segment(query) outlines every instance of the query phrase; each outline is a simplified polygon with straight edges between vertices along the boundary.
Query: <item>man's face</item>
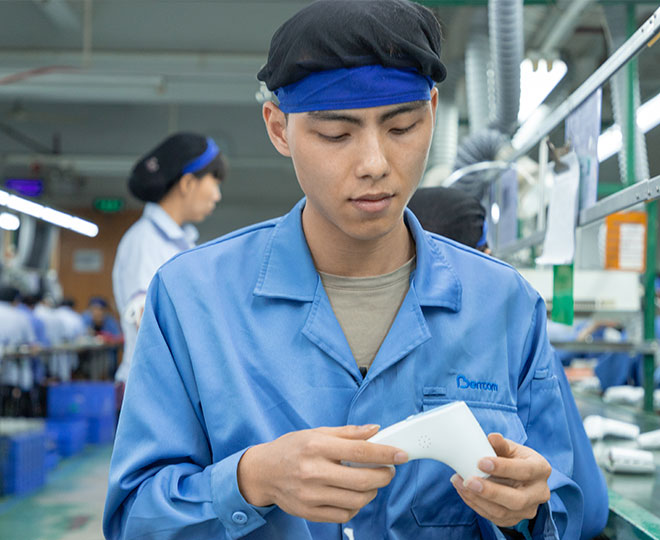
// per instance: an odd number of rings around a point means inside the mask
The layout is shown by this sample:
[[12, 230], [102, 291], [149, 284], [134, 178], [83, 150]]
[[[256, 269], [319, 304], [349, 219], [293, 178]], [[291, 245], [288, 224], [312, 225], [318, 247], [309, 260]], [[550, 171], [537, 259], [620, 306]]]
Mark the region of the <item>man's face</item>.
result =
[[431, 101], [406, 103], [369, 108], [290, 114], [283, 133], [284, 146], [275, 144], [279, 151], [292, 157], [298, 180], [307, 200], [303, 216], [306, 233], [313, 232], [332, 237], [364, 241], [382, 238], [402, 224], [403, 210], [417, 186], [425, 169], [433, 128], [437, 94], [434, 89]]

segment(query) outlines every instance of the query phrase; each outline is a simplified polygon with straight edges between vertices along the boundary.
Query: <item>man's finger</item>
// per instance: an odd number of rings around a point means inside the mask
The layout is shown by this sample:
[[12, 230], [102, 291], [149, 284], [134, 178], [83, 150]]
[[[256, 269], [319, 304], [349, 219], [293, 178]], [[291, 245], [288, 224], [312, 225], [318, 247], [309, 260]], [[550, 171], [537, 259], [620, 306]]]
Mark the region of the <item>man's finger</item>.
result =
[[479, 468], [492, 476], [516, 481], [526, 483], [541, 479], [547, 479], [550, 475], [552, 468], [544, 459], [531, 456], [527, 459], [519, 458], [504, 458], [500, 457], [492, 458], [484, 458], [479, 461]]
[[335, 427], [320, 427], [313, 430], [314, 431], [337, 437], [348, 439], [361, 440], [367, 439], [377, 433], [380, 428], [380, 426], [376, 424], [368, 424], [364, 425], [351, 425]]
[[546, 484], [541, 483], [537, 483], [524, 489], [511, 487], [493, 482], [487, 479], [476, 478], [472, 477], [461, 488], [471, 493], [480, 498], [497, 504], [514, 511], [521, 511], [530, 506], [537, 506], [547, 501], [550, 494]]
[[305, 502], [311, 506], [328, 506], [350, 510], [358, 510], [365, 506], [375, 498], [378, 492], [376, 488], [366, 491], [354, 491], [350, 489], [345, 489], [333, 487], [325, 487], [316, 491], [315, 494], [307, 498]]
[[476, 500], [465, 494], [457, 489], [457, 493], [464, 503], [481, 516], [492, 522], [496, 522], [497, 518], [486, 508], [481, 505], [480, 501]]
[[328, 476], [327, 485], [333, 486], [339, 488], [362, 492], [381, 488], [387, 486], [391, 481], [394, 476], [394, 472], [393, 468], [386, 467], [372, 468], [359, 468], [343, 466], [343, 465], [334, 464], [327, 469]]
[[513, 452], [513, 448], [509, 441], [503, 437], [500, 433], [495, 432], [488, 435], [488, 439], [495, 452], [497, 456], [505, 457], [509, 457]]
[[471, 490], [463, 486], [462, 481], [454, 480], [453, 484], [459, 495], [466, 504], [483, 516], [500, 526], [511, 526], [516, 524], [523, 519], [531, 519], [536, 513], [537, 505], [524, 505], [519, 507], [511, 508], [498, 499], [494, 500], [490, 500]]
[[345, 523], [354, 517], [358, 511], [352, 511], [340, 508], [329, 506], [321, 506], [312, 508], [305, 512], [304, 516], [300, 516], [310, 521], [316, 522], [333, 523]]
[[333, 440], [324, 441], [325, 445], [323, 449], [319, 449], [321, 454], [329, 459], [337, 461], [381, 465], [396, 465], [404, 463], [408, 461], [408, 457], [406, 453], [399, 449], [391, 446], [372, 443], [360, 440], [351, 440], [340, 438], [336, 438]]

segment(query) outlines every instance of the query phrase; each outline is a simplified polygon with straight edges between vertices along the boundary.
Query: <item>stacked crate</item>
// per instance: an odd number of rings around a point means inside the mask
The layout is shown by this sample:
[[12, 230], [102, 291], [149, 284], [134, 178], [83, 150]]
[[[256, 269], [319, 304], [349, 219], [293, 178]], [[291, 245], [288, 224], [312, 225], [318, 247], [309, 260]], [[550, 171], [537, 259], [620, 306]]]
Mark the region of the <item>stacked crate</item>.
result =
[[[4, 428], [0, 434], [0, 495], [21, 495], [32, 492], [45, 484], [46, 464], [45, 456], [46, 452], [45, 433], [43, 424], [16, 419], [6, 419], [12, 423], [10, 424], [3, 420]], [[30, 425], [18, 425], [19, 421]]]
[[[54, 451], [61, 457], [68, 457], [79, 453], [83, 450], [87, 440], [87, 434], [88, 426], [87, 421], [83, 418], [48, 418], [46, 424], [46, 429], [49, 454]], [[49, 456], [50, 461], [55, 458]]]
[[71, 439], [77, 436], [82, 428], [80, 427], [84, 422], [85, 442], [94, 444], [111, 443], [114, 437], [116, 409], [114, 384], [110, 382], [73, 382], [49, 387], [47, 404], [49, 420], [49, 427], [59, 428], [63, 434], [66, 428], [66, 435]]

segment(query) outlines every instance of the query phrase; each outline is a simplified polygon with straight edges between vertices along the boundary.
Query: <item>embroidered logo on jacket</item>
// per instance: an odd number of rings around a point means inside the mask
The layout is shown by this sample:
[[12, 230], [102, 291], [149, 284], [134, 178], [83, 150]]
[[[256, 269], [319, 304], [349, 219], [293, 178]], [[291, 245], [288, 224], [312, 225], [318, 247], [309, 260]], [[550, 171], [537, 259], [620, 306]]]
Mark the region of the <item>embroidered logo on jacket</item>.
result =
[[496, 383], [484, 381], [474, 381], [469, 379], [463, 375], [458, 375], [456, 380], [457, 384], [457, 388], [462, 389], [474, 389], [498, 392], [498, 386]]

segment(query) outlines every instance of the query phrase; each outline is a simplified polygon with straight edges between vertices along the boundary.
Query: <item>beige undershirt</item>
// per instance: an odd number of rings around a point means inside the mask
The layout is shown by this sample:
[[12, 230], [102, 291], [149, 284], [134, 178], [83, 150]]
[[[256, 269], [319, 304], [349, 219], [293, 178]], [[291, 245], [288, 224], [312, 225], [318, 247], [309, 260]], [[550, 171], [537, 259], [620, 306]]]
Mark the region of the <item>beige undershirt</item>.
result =
[[358, 366], [369, 368], [388, 332], [408, 291], [410, 275], [415, 267], [416, 260], [414, 256], [410, 261], [391, 273], [370, 277], [346, 277], [319, 272], [325, 289], [334, 312], [347, 340]]

